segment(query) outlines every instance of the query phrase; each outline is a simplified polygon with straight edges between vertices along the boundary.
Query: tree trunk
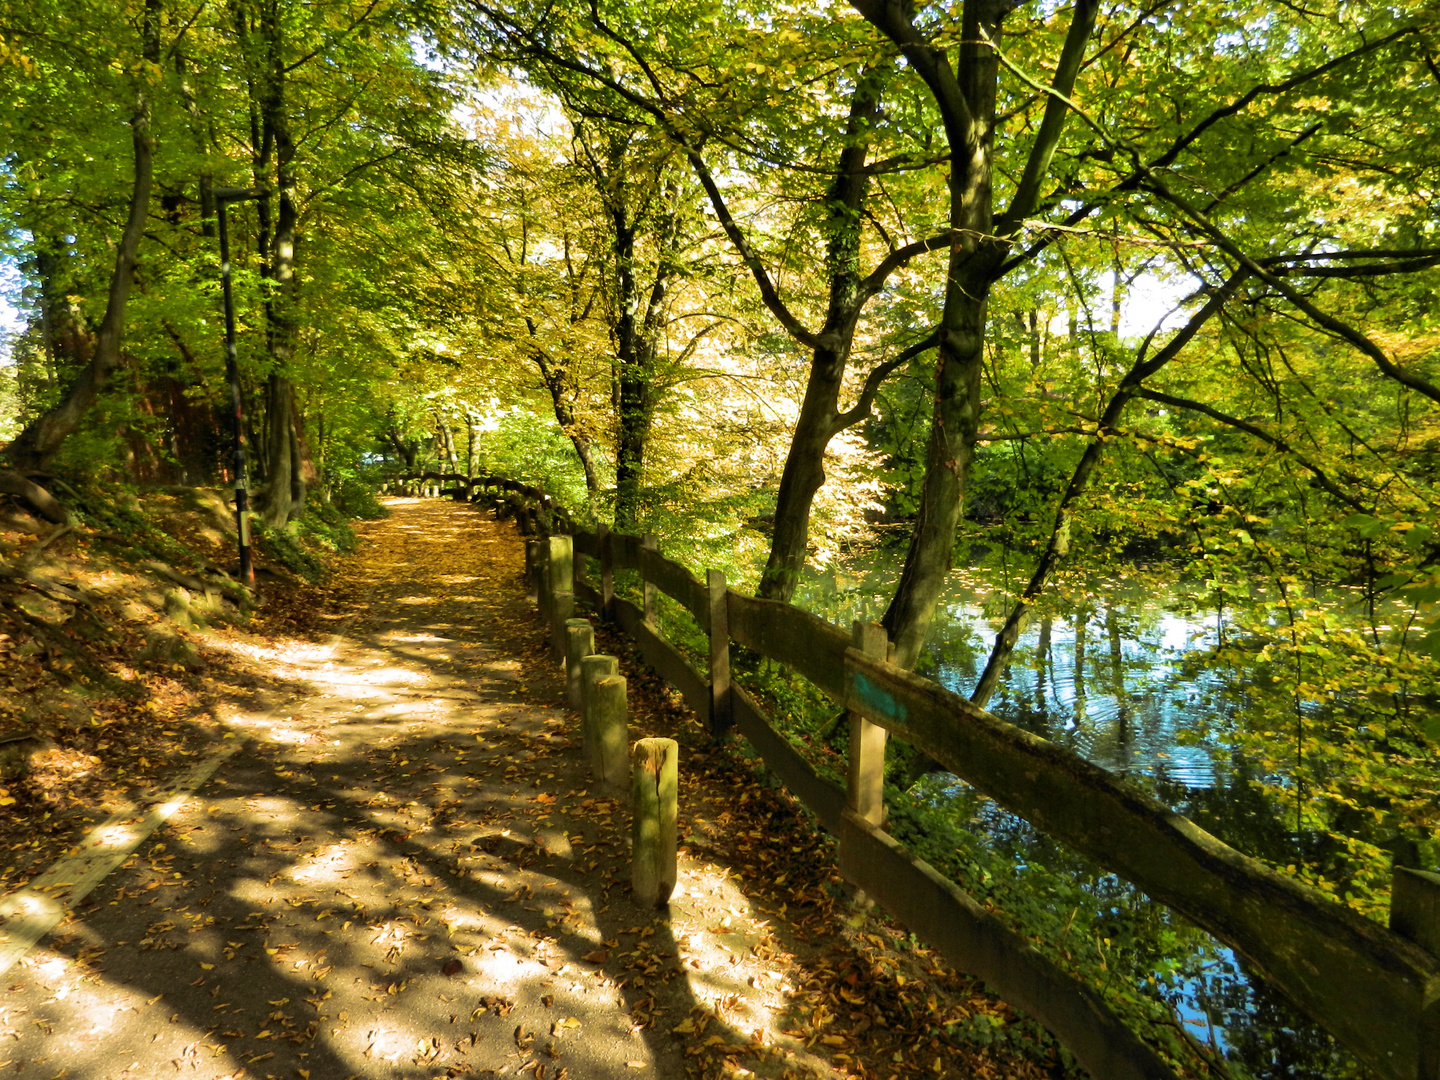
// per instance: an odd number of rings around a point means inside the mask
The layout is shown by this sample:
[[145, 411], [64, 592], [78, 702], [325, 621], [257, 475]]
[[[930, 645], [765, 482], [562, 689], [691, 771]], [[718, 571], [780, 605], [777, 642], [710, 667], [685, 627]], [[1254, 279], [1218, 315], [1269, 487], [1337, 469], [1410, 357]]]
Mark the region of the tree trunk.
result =
[[[655, 343], [647, 334], [643, 319], [639, 317], [639, 287], [634, 267], [636, 228], [621, 194], [611, 204], [613, 252], [616, 260], [617, 296], [615, 400], [616, 414], [616, 495], [614, 521], [616, 531], [633, 532], [639, 528], [644, 467], [653, 416]], [[623, 166], [615, 162], [612, 172]]]
[[453, 431], [451, 427], [442, 415], [437, 412], [435, 416], [443, 460], [442, 464], [448, 467], [448, 471], [453, 473], [458, 472], [458, 457], [455, 446]]
[[940, 329], [934, 405], [925, 476], [916, 525], [896, 593], [883, 621], [895, 647], [895, 663], [912, 668], [923, 645], [951, 563], [956, 527], [961, 513], [980, 420], [980, 394], [988, 296], [1003, 250], [992, 237], [992, 167], [993, 125], [999, 64], [993, 48], [981, 44], [982, 39], [998, 44], [1004, 7], [995, 0], [970, 0], [965, 4], [960, 63], [952, 89], [960, 100], [943, 103], [951, 152], [950, 225], [963, 239], [950, 248]]
[[865, 168], [872, 130], [879, 117], [881, 92], [888, 72], [867, 72], [860, 78], [850, 104], [846, 144], [841, 151], [828, 198], [826, 265], [829, 281], [826, 319], [813, 351], [804, 398], [783, 469], [777, 499], [771, 547], [757, 593], [763, 598], [789, 601], [797, 588], [806, 557], [810, 516], [815, 496], [825, 481], [824, 452], [838, 430], [840, 394], [863, 301], [860, 294], [861, 217], [870, 181]]
[[296, 471], [292, 410], [293, 406], [293, 390], [288, 379], [273, 372], [267, 380], [265, 450], [266, 494], [263, 506], [263, 519], [273, 527], [283, 527], [298, 510], [295, 505], [295, 490], [292, 478]]
[[[807, 555], [809, 523], [815, 497], [825, 482], [824, 453], [834, 433], [834, 426], [851, 342], [848, 334], [838, 348], [825, 344], [814, 349], [802, 407], [789, 446], [778, 489], [771, 546], [757, 592], [759, 597], [790, 602], [798, 585]], [[831, 298], [834, 309], [837, 290], [832, 280]], [[853, 332], [854, 321], [848, 327]]]
[[[79, 373], [59, 403], [32, 422], [12, 441], [5, 454], [21, 470], [43, 470], [57, 453], [65, 438], [75, 431], [119, 365], [126, 308], [135, 275], [138, 247], [145, 228], [153, 180], [153, 146], [151, 132], [151, 106], [145, 82], [137, 80], [135, 107], [130, 121], [134, 167], [134, 176], [127, 220], [119, 243], [105, 311], [89, 363]], [[146, 0], [142, 31], [142, 52], [147, 61], [158, 62], [160, 51], [159, 34], [160, 0]]]
[[416, 468], [416, 448], [402, 439], [398, 431], [392, 427], [385, 430], [384, 437], [397, 456], [406, 466], [407, 471], [414, 472]]
[[1099, 10], [1097, 0], [1077, 0], [1044, 111], [1011, 204], [997, 224], [993, 215], [992, 162], [1001, 20], [1009, 9], [1008, 0], [965, 0], [957, 67], [951, 68], [950, 51], [928, 42], [912, 23], [913, 9], [879, 0], [851, 0], [864, 17], [890, 38], [925, 82], [940, 110], [950, 151], [950, 226], [957, 241], [951, 245], [941, 322], [932, 429], [918, 519], [897, 591], [883, 621], [895, 645], [895, 663], [911, 668], [919, 656], [951, 563], [956, 526], [960, 517], [980, 419], [980, 392], [988, 294], [1000, 274], [1010, 239], [1036, 207], [1071, 106], [1068, 102]]
[[[260, 25], [263, 66], [256, 84], [260, 134], [255, 177], [258, 188], [275, 191], [276, 203], [273, 231], [266, 260], [265, 276], [274, 283], [266, 298], [267, 345], [272, 369], [268, 380], [266, 437], [267, 489], [261, 516], [271, 527], [281, 527], [304, 508], [306, 485], [296, 431], [298, 425], [289, 373], [297, 330], [295, 255], [298, 217], [294, 168], [295, 146], [290, 130], [285, 95], [286, 70], [280, 16], [275, 0], [266, 0], [261, 5]], [[274, 180], [269, 173], [269, 150], [274, 154]]]

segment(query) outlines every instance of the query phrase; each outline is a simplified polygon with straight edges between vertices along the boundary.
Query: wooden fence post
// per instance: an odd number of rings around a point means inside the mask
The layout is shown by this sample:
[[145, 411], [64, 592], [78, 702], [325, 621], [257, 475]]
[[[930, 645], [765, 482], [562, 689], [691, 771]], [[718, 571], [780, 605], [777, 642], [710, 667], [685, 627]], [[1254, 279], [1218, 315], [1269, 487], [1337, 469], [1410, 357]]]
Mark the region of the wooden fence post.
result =
[[614, 611], [613, 551], [610, 528], [600, 523], [597, 527], [597, 536], [601, 565], [601, 615], [608, 621], [613, 621]]
[[[656, 610], [657, 586], [642, 574], [643, 590], [643, 617], [645, 622], [653, 626], [655, 622]], [[640, 544], [642, 549], [658, 552], [658, 539], [655, 533], [645, 533]]]
[[594, 630], [588, 619], [573, 618], [566, 621], [565, 663], [567, 700], [572, 708], [579, 711], [583, 708], [583, 696], [581, 678], [581, 660], [594, 652]]
[[525, 554], [526, 576], [528, 595], [531, 600], [541, 604], [543, 613], [542, 593], [543, 571], [543, 556], [540, 543], [528, 538], [525, 542]]
[[622, 675], [603, 675], [591, 684], [591, 710], [595, 753], [593, 767], [601, 787], [610, 791], [623, 791], [627, 778], [628, 725], [627, 720], [627, 681]]
[[592, 768], [596, 767], [598, 756], [598, 741], [595, 731], [594, 704], [596, 700], [594, 685], [599, 679], [609, 676], [618, 675], [618, 658], [597, 653], [583, 657], [580, 663], [582, 698], [582, 743], [585, 759]]
[[[583, 553], [575, 550], [573, 573], [577, 593], [580, 586], [589, 584], [587, 556]], [[572, 536], [576, 535], [572, 530]]]
[[[1440, 956], [1440, 874], [1398, 866], [1393, 870], [1389, 928], [1434, 955]], [[1440, 1008], [1432, 1008], [1418, 1019], [1422, 1029], [1418, 1034], [1420, 1060], [1417, 1064], [1417, 1080], [1440, 1080]]]
[[673, 739], [651, 738], [639, 740], [634, 747], [632, 772], [633, 814], [632, 889], [636, 902], [643, 907], [658, 907], [668, 902], [678, 878], [677, 846], [678, 744]]
[[726, 578], [720, 570], [707, 570], [707, 579], [709, 622], [710, 700], [710, 735], [716, 739], [723, 738], [732, 723], [727, 594]]
[[[877, 827], [883, 824], [884, 813], [883, 792], [885, 751], [887, 736], [885, 729], [868, 721], [852, 710], [849, 714], [850, 731], [847, 800], [850, 808], [860, 817]], [[889, 645], [885, 629], [878, 624], [856, 620], [853, 625], [853, 646], [867, 656], [882, 660], [887, 658]]]
[[564, 660], [566, 653], [566, 622], [574, 615], [573, 572], [573, 542], [571, 536], [555, 535], [548, 538], [548, 558], [550, 602], [549, 625], [552, 653], [559, 659]]
[[1433, 954], [1440, 956], [1440, 874], [1397, 866], [1393, 872], [1389, 924], [1390, 928]]

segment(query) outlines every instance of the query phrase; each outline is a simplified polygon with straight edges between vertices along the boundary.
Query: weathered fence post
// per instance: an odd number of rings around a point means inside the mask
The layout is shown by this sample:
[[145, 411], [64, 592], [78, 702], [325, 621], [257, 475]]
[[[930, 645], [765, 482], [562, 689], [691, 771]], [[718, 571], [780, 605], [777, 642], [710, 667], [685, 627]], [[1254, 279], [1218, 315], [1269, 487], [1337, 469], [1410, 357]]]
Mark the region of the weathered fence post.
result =
[[627, 719], [627, 679], [617, 674], [608, 674], [597, 679], [590, 685], [594, 751], [593, 767], [602, 788], [612, 791], [623, 791], [627, 777], [628, 724]]
[[[847, 799], [850, 808], [860, 817], [876, 827], [882, 825], [884, 815], [883, 792], [885, 750], [887, 737], [885, 729], [866, 720], [853, 710], [849, 715], [850, 730]], [[888, 654], [888, 642], [885, 629], [878, 624], [856, 620], [853, 625], [853, 646], [868, 657], [884, 660]]]
[[596, 696], [593, 685], [601, 678], [618, 675], [618, 661], [616, 657], [602, 654], [592, 654], [582, 658], [580, 663], [582, 696], [582, 743], [585, 759], [592, 768], [598, 768], [598, 739], [596, 735], [595, 708]]
[[563, 660], [566, 654], [565, 623], [574, 615], [573, 572], [573, 549], [571, 536], [555, 535], [548, 538], [548, 557], [550, 602], [549, 625], [552, 651], [557, 658]]
[[651, 738], [639, 740], [634, 747], [632, 774], [633, 808], [632, 838], [633, 842], [632, 889], [636, 902], [643, 907], [657, 907], [668, 902], [678, 878], [677, 848], [678, 745], [673, 739]]
[[[1434, 955], [1440, 956], [1440, 874], [1398, 866], [1393, 870], [1389, 928]], [[1418, 1037], [1420, 1060], [1417, 1064], [1417, 1080], [1440, 1080], [1440, 1007], [1433, 1007], [1418, 1018], [1421, 1028]]]
[[[587, 558], [586, 554], [576, 549], [573, 570], [575, 587], [578, 594], [581, 585], [589, 586], [589, 582]], [[578, 535], [572, 528], [571, 536]]]
[[542, 615], [544, 614], [543, 593], [544, 571], [544, 555], [540, 542], [528, 538], [525, 542], [525, 560], [528, 597], [541, 606]]
[[1393, 872], [1389, 924], [1390, 928], [1433, 954], [1440, 956], [1440, 874], [1396, 866]]
[[707, 570], [707, 580], [709, 621], [710, 701], [710, 735], [716, 739], [723, 738], [731, 725], [731, 678], [729, 656], [729, 640], [726, 578], [720, 570]]
[[613, 621], [614, 613], [613, 546], [611, 532], [607, 526], [600, 524], [597, 528], [597, 538], [601, 564], [601, 616], [608, 621]]
[[[656, 608], [657, 588], [653, 582], [643, 576], [643, 563], [642, 566], [643, 617], [645, 622], [653, 626], [655, 622]], [[641, 549], [658, 552], [658, 539], [655, 533], [645, 533], [641, 541]]]
[[581, 679], [581, 660], [594, 652], [594, 630], [588, 619], [573, 618], [566, 621], [565, 664], [567, 700], [572, 708], [579, 711], [583, 708], [583, 689]]

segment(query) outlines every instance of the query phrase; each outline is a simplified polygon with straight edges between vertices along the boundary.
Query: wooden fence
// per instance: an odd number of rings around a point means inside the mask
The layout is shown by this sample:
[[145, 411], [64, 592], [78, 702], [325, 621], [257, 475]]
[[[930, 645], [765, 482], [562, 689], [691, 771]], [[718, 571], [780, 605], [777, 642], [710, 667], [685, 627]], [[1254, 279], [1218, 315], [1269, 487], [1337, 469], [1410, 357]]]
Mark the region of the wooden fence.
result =
[[[1017, 815], [1211, 933], [1386, 1080], [1440, 1080], [1440, 874], [1396, 869], [1388, 928], [1233, 849], [1129, 782], [1042, 738], [1006, 723], [938, 685], [889, 663], [881, 628], [857, 623], [850, 634], [788, 604], [751, 598], [727, 589], [723, 574], [711, 570], [703, 582], [659, 552], [654, 538], [565, 530], [554, 510], [546, 514], [562, 531], [528, 544], [542, 609], [555, 628], [563, 656], [563, 624], [580, 598], [635, 639], [648, 661], [720, 735], [733, 727], [749, 741], [769, 767], [839, 840], [841, 873], [960, 968], [982, 979], [1054, 1033], [1095, 1077], [1113, 1080], [1174, 1076], [1160, 1056], [1119, 1021], [1097, 995], [880, 829], [886, 735], [899, 736]], [[848, 712], [851, 729], [848, 786], [843, 791], [822, 778], [774, 728], [751, 697], [730, 681], [728, 651], [732, 641], [773, 659], [809, 680]], [[655, 590], [674, 598], [710, 637], [709, 673], [704, 676], [655, 631]], [[614, 595], [616, 570], [635, 570], [643, 579], [643, 607]], [[598, 560], [601, 580], [592, 582], [577, 554]]]

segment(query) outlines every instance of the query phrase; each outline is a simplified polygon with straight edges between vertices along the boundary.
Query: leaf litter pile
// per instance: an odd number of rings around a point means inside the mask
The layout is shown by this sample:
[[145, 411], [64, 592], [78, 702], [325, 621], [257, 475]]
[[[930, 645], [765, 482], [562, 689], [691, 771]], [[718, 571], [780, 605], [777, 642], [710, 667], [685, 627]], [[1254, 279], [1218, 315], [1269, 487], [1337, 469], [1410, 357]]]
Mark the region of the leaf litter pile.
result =
[[237, 671], [267, 674], [269, 711], [253, 707], [228, 722], [247, 744], [191, 802], [18, 969], [0, 1016], [0, 1065], [89, 1068], [96, 1074], [285, 1077], [525, 1075], [540, 1080], [576, 1080], [620, 1067], [638, 1077], [1038, 1077], [1066, 1075], [1054, 1047], [974, 982], [954, 973], [900, 928], [855, 908], [840, 885], [833, 846], [788, 795], [764, 785], [734, 748], [710, 746], [697, 719], [603, 627], [600, 647], [619, 656], [629, 682], [632, 738], [663, 734], [681, 741], [681, 875], [668, 911], [642, 911], [629, 900], [627, 798], [592, 787], [579, 759], [577, 716], [562, 707], [563, 688], [521, 579], [521, 544], [511, 529], [468, 507], [397, 499], [391, 519], [369, 525], [360, 556], [337, 560], [328, 586], [267, 585], [266, 624], [205, 642]]

